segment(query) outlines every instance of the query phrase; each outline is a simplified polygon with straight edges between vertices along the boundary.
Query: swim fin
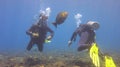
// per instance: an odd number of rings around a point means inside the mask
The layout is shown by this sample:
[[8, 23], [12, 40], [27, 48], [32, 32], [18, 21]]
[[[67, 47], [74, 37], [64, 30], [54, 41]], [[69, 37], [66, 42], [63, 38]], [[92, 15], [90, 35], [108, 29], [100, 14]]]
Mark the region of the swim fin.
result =
[[106, 54], [105, 59], [105, 67], [116, 67], [116, 66], [111, 56], [107, 56]]
[[90, 53], [90, 58], [91, 58], [93, 63], [96, 67], [100, 67], [99, 55], [98, 54], [99, 51], [97, 50], [100, 48], [98, 48], [96, 43], [93, 43], [91, 48], [90, 49], [89, 55]]

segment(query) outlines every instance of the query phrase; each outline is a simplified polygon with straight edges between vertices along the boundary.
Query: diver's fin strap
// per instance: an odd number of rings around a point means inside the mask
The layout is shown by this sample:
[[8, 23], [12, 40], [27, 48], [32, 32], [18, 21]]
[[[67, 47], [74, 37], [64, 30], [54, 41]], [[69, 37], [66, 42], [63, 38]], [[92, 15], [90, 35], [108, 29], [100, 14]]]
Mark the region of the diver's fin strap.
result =
[[116, 67], [116, 66], [112, 58], [113, 57], [107, 56], [105, 56], [105, 67]]
[[90, 51], [89, 55], [90, 53], [90, 58], [91, 58], [93, 63], [96, 67], [100, 67], [99, 57], [98, 52], [98, 48], [96, 43], [93, 43], [91, 49], [90, 47]]

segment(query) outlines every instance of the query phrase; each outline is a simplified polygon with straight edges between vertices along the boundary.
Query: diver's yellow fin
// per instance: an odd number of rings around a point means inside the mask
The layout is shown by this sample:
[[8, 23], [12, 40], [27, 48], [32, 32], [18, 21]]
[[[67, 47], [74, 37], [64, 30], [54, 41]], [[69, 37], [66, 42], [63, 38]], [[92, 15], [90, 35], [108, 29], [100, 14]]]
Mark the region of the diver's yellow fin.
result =
[[91, 58], [93, 63], [96, 67], [100, 67], [99, 57], [98, 52], [98, 48], [96, 43], [93, 43], [91, 49], [90, 47], [90, 51], [89, 55], [90, 53], [90, 58]]
[[105, 56], [105, 67], [116, 67], [116, 66], [112, 58], [113, 57], [107, 56]]

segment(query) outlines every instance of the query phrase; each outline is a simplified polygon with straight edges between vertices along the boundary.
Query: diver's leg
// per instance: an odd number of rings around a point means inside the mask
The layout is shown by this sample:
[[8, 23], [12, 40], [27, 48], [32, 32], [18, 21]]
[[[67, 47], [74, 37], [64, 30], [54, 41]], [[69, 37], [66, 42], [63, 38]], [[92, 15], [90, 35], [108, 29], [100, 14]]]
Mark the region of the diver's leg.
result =
[[99, 48], [99, 53], [98, 54], [101, 59], [104, 60], [104, 54]]
[[27, 49], [29, 52], [34, 44], [33, 40], [31, 40], [28, 45], [26, 49]]
[[42, 52], [43, 50], [43, 46], [44, 42], [39, 42], [37, 45], [39, 51]]
[[80, 51], [84, 50], [88, 48], [87, 46], [80, 46], [80, 48], [79, 46], [77, 50]]

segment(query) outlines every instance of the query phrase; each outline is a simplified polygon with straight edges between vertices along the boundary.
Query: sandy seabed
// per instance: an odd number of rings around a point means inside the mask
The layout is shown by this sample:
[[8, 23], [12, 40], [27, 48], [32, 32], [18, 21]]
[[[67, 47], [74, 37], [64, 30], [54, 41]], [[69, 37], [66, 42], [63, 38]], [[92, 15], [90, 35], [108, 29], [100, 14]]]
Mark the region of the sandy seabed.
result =
[[[37, 51], [33, 51], [29, 52], [22, 52], [12, 53], [12, 54], [8, 52], [8, 53], [6, 52], [0, 53], [0, 67], [95, 67], [92, 63], [92, 62], [89, 56], [88, 52], [78, 52], [62, 51], [53, 51], [49, 52], [41, 53]], [[113, 55], [112, 56], [117, 67], [120, 67], [120, 55], [115, 54]], [[103, 60], [99, 60], [101, 61], [100, 64], [101, 66], [99, 67], [105, 67], [105, 62], [104, 64]]]

